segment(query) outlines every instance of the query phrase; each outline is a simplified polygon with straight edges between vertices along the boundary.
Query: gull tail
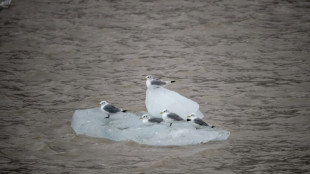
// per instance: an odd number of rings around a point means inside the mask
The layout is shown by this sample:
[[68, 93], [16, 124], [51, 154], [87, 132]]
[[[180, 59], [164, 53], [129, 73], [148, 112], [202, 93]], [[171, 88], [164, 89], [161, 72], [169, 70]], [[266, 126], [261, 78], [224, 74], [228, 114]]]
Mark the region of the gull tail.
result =
[[121, 112], [127, 112], [127, 110], [125, 110], [121, 109]]
[[166, 85], [168, 85], [175, 82], [176, 81], [165, 81], [166, 83]]

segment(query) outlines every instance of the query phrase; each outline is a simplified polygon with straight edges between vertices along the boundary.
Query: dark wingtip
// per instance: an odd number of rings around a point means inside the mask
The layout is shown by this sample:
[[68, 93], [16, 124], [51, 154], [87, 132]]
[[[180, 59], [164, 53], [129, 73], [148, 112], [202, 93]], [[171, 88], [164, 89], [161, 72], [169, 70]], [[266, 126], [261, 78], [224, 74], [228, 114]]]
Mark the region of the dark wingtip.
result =
[[214, 124], [213, 126], [212, 124], [211, 128], [215, 128]]
[[127, 110], [123, 110], [122, 112], [127, 112]]
[[174, 83], [176, 81], [171, 81], [171, 83]]

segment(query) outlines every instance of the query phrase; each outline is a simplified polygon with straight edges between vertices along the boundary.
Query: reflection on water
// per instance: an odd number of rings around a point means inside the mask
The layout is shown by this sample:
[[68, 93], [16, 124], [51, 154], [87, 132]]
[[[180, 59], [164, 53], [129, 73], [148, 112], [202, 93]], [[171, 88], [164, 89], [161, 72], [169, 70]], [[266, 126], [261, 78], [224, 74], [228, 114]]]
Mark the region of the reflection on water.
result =
[[[310, 80], [309, 45], [309, 3], [300, 1], [260, 1], [246, 2], [232, 1], [224, 2], [212, 1], [208, 2], [172, 1], [145, 1], [135, 2], [125, 1], [89, 1], [34, 2], [14, 1], [11, 7], [0, 12], [1, 98], [0, 104], [1, 170], [5, 173], [100, 173], [104, 172], [123, 173], [289, 173], [308, 173], [310, 160], [309, 147]], [[147, 73], [160, 78], [177, 80], [169, 88], [199, 103], [207, 121], [230, 131], [229, 140], [197, 145], [178, 147], [155, 147], [137, 144], [133, 142], [114, 142], [110, 140], [76, 136], [70, 127], [72, 114], [77, 109], [93, 108], [103, 99], [133, 111], [145, 110], [145, 83], [142, 79]]]

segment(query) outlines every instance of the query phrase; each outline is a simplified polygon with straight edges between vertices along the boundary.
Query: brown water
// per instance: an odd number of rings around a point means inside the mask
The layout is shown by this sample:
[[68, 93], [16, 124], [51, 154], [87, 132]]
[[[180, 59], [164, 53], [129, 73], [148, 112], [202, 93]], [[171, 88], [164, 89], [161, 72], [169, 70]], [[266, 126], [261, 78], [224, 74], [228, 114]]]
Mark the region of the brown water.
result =
[[[0, 163], [1, 173], [226, 173], [310, 173], [310, 142], [309, 138], [310, 96], [310, 3], [305, 1], [240, 1], [188, 1], [184, 0], [160, 1], [147, 0], [143, 1], [105, 1], [67, 0], [59, 1], [24, 0], [13, 2], [11, 7], [0, 12], [0, 75], [1, 79], [0, 124]], [[75, 135], [70, 126], [72, 115], [75, 110], [96, 107], [98, 102], [103, 99], [131, 111], [146, 111], [144, 103], [146, 87], [142, 77], [148, 74], [164, 79], [177, 80], [169, 88], [199, 103], [201, 111], [206, 115], [205, 120], [231, 132], [229, 139], [225, 141], [210, 142], [205, 144], [176, 147], [152, 147], [129, 142], [118, 142]]]

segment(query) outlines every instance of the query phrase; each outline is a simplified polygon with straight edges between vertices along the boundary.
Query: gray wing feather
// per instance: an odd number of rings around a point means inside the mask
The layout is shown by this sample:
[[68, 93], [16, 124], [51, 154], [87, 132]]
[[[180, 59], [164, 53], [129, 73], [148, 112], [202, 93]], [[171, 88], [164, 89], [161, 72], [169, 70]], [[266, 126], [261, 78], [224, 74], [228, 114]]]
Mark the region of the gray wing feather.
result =
[[162, 86], [168, 84], [166, 82], [159, 80], [156, 79], [151, 81], [151, 85], [155, 85]]
[[103, 109], [108, 112], [111, 113], [116, 113], [122, 111], [120, 109], [110, 104], [109, 104], [105, 106], [104, 107]]
[[156, 123], [154, 122], [159, 123], [163, 121], [163, 119], [161, 118], [150, 118], [149, 121], [150, 122]]
[[174, 113], [169, 113], [167, 116], [167, 117], [177, 121], [179, 121], [183, 120], [180, 116]]
[[203, 126], [210, 126], [208, 124], [201, 119], [199, 118], [195, 118], [194, 121], [196, 124]]

